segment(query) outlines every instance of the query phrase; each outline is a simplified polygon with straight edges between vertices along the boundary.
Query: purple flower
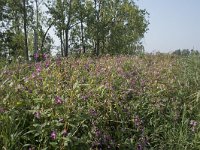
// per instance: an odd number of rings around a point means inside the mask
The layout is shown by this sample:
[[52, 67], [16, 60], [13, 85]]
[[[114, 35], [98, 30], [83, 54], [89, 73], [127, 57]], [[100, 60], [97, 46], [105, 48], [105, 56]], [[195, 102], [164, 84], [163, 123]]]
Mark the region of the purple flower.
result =
[[38, 111], [34, 113], [35, 118], [40, 119], [41, 116], [40, 111], [39, 113]]
[[85, 101], [90, 97], [85, 95], [80, 98]]
[[39, 73], [41, 72], [42, 68], [41, 69], [41, 65], [42, 64], [38, 63], [34, 66], [36, 67], [36, 72]]
[[39, 55], [37, 51], [34, 55], [35, 60], [36, 59], [39, 58]]
[[36, 74], [34, 72], [32, 75], [32, 78], [35, 78], [36, 76]]
[[95, 133], [96, 137], [100, 137], [101, 133], [100, 130], [96, 129]]
[[192, 129], [190, 129], [194, 132], [196, 128], [197, 124], [197, 121], [193, 120], [191, 120], [190, 123]]
[[45, 63], [45, 67], [48, 68], [50, 64], [50, 60], [46, 60]]
[[138, 144], [137, 146], [137, 150], [143, 150], [143, 148], [141, 144]]
[[64, 129], [62, 133], [63, 136], [67, 136], [68, 132], [67, 133], [67, 129]]
[[28, 150], [33, 150], [30, 146]]
[[195, 126], [197, 126], [197, 122], [195, 120], [191, 120], [190, 123], [190, 125]]
[[92, 116], [97, 116], [97, 112], [93, 109], [92, 109], [89, 111]]
[[110, 142], [112, 139], [110, 135], [106, 135], [102, 136], [104, 137], [104, 142], [106, 142], [110, 143]]
[[4, 113], [5, 111], [5, 109], [0, 107], [0, 113]]
[[63, 102], [64, 101], [60, 98], [62, 97], [56, 96], [55, 97], [55, 103], [58, 104], [62, 104]]
[[56, 132], [54, 131], [52, 131], [50, 137], [53, 141], [54, 140], [56, 139]]
[[142, 122], [139, 117], [139, 116], [136, 115], [134, 119], [135, 126], [138, 127], [142, 124]]
[[43, 55], [43, 58], [46, 60], [48, 56], [45, 52]]

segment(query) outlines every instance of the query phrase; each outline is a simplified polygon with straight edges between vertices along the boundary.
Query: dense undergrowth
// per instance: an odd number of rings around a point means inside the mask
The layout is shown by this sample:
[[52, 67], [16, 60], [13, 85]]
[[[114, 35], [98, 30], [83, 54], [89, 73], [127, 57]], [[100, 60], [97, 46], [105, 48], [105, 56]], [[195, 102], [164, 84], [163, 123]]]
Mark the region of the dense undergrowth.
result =
[[79, 150], [96, 149], [120, 149], [129, 150], [158, 149], [200, 149], [200, 130], [199, 126], [200, 118], [200, 56], [181, 57], [166, 55], [155, 56], [147, 55], [142, 57], [134, 56], [107, 56], [99, 58], [83, 58], [77, 59], [73, 58], [52, 60], [48, 58], [46, 61], [42, 62], [27, 64], [18, 64], [2, 67], [0, 74], [0, 147], [6, 150], [23, 149], [35, 150], [48, 149], [52, 150], [59, 149]]

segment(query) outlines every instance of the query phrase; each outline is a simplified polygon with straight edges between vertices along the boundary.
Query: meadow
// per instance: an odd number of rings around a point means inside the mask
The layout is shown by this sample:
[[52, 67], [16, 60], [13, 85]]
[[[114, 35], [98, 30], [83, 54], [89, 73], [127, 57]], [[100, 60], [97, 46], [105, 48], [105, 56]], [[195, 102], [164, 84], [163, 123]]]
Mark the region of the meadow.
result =
[[200, 56], [185, 56], [161, 55], [127, 56], [104, 56], [97, 58], [84, 57], [80, 58], [48, 58], [44, 61], [26, 64], [20, 63], [13, 63], [9, 65], [2, 65], [0, 73], [0, 146], [4, 150], [76, 150], [98, 150], [103, 149], [119, 150], [176, 149], [200, 149], [200, 77]]

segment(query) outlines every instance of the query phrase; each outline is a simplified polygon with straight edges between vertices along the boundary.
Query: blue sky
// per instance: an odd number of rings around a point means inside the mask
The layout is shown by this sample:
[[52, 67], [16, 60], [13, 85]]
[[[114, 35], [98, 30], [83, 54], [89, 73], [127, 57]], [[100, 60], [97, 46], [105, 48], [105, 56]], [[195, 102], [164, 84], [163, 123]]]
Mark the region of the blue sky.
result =
[[149, 20], [150, 23], [148, 32], [145, 34], [145, 38], [142, 40], [145, 48], [145, 51], [150, 52], [160, 51], [163, 52], [169, 52], [180, 48], [181, 49], [187, 48], [190, 49], [194, 48], [200, 50], [200, 0], [139, 0], [135, 3], [142, 9], [146, 9], [150, 13]]

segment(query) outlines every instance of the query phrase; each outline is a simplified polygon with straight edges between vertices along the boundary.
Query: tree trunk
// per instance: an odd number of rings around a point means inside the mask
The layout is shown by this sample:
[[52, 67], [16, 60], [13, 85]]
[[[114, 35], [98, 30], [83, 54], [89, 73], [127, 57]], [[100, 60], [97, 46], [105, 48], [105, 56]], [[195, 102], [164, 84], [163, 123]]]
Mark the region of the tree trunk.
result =
[[44, 46], [45, 40], [46, 37], [48, 32], [53, 25], [54, 23], [53, 21], [49, 26], [42, 38], [42, 41], [40, 49], [42, 50]]
[[100, 29], [99, 23], [100, 21], [100, 17], [101, 3], [99, 2], [98, 6], [97, 4], [97, 0], [95, 0], [95, 4], [96, 14], [96, 29], [97, 27], [96, 36], [96, 45], [95, 43], [96, 47], [95, 45], [96, 49], [96, 55], [98, 56], [100, 53], [100, 39], [99, 35]]
[[81, 39], [82, 43], [83, 53], [87, 52], [86, 51], [84, 37], [84, 33], [83, 29], [84, 31], [83, 26], [83, 20], [81, 18]]
[[66, 37], [65, 41], [66, 39], [65, 43], [66, 41], [65, 48], [65, 53], [64, 54], [66, 58], [68, 55], [69, 41], [68, 42], [69, 38], [69, 30], [67, 28], [65, 31], [65, 37]]
[[[36, 8], [36, 31], [35, 29], [36, 34], [35, 35], [37, 36], [36, 39], [38, 39], [38, 31], [39, 22], [38, 13], [39, 13], [38, 10], [38, 0], [35, 0]], [[38, 53], [38, 40], [35, 46], [35, 53]], [[41, 45], [41, 47], [42, 47], [42, 46]]]
[[[38, 43], [38, 37], [37, 32], [34, 28], [34, 54], [36, 54], [38, 50], [38, 45], [37, 47]], [[36, 60], [34, 61], [37, 61], [37, 57], [33, 58]]]
[[24, 14], [24, 19], [23, 17], [24, 21], [24, 40], [25, 44], [24, 49], [24, 54], [27, 61], [29, 60], [28, 51], [28, 47], [27, 32], [27, 17], [26, 4], [26, 0], [23, 0]]
[[63, 57], [64, 56], [63, 51], [63, 47], [64, 49], [63, 44], [62, 31], [61, 29], [60, 34], [61, 46], [61, 56]]
[[62, 39], [63, 51], [63, 55], [64, 57], [65, 45], [65, 30], [62, 30]]
[[100, 52], [100, 41], [101, 40], [97, 39], [96, 46], [96, 55], [99, 56]]
[[71, 14], [72, 4], [72, 0], [70, 0], [69, 3], [69, 10], [68, 14], [67, 23], [65, 31], [65, 37], [66, 37], [65, 41], [66, 39], [65, 44], [66, 42], [65, 47], [65, 57], [67, 57], [69, 52], [69, 34], [71, 19]]

